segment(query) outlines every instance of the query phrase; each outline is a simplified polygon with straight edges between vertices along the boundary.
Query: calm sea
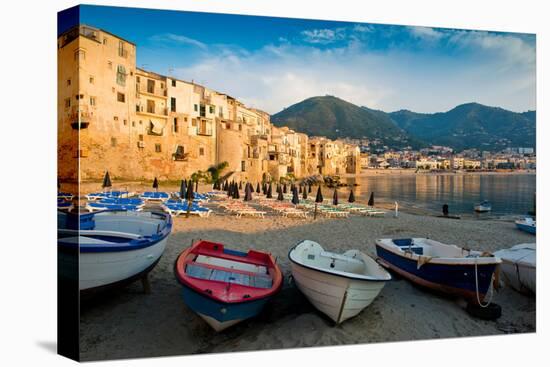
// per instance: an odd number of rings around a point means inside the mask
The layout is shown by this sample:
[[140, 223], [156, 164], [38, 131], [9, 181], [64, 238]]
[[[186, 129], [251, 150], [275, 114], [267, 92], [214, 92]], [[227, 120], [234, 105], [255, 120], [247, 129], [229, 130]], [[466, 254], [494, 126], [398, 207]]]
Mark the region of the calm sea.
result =
[[[536, 184], [536, 176], [532, 174], [483, 174], [477, 175], [469, 174], [467, 175], [384, 175], [367, 177], [347, 178], [348, 183], [355, 182], [360, 185], [354, 188], [356, 197], [366, 201], [372, 191], [374, 193], [375, 201], [392, 203], [396, 200], [401, 205], [434, 211], [441, 212], [443, 204], [447, 203], [451, 214], [473, 214], [473, 205], [483, 200], [489, 200], [492, 204], [492, 211], [489, 216], [523, 215], [532, 210]], [[341, 189], [340, 201], [347, 200], [349, 189]]]

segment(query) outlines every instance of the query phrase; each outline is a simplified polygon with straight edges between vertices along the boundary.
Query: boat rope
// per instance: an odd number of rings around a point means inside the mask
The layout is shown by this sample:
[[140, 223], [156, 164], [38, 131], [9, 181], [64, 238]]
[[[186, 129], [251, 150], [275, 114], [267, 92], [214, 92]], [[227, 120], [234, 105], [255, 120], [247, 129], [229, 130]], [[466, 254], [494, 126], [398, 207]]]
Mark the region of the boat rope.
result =
[[477, 301], [480, 307], [485, 308], [489, 306], [491, 304], [493, 296], [493, 289], [490, 283], [489, 288], [489, 300], [484, 305], [480, 299], [479, 291], [478, 276], [478, 267], [477, 258], [474, 263], [475, 277], [476, 295]]

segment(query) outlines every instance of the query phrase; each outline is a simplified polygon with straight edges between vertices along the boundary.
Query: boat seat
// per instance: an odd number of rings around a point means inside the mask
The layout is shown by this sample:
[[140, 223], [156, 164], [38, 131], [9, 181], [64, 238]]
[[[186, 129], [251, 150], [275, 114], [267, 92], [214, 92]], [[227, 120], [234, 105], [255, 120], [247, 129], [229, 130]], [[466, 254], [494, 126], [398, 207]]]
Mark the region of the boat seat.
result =
[[272, 280], [270, 276], [258, 274], [259, 275], [252, 275], [217, 269], [213, 269], [208, 267], [196, 264], [187, 264], [185, 271], [189, 276], [201, 279], [218, 281], [237, 284], [257, 288], [264, 288], [268, 289], [272, 287]]
[[336, 260], [340, 260], [349, 263], [351, 263], [362, 266], [365, 264], [362, 260], [347, 256], [330, 252], [325, 251], [321, 251], [318, 256], [330, 258]]

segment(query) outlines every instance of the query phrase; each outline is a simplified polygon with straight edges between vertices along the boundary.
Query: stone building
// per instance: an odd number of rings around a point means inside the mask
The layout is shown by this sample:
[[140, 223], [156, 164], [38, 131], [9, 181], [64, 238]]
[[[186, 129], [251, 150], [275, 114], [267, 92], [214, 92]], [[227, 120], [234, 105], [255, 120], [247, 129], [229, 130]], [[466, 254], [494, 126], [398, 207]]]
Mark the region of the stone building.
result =
[[323, 174], [357, 173], [360, 168], [359, 148], [341, 141], [334, 141], [324, 138], [312, 138], [285, 127], [276, 127], [271, 124], [269, 113], [248, 107], [233, 97], [198, 84], [163, 75], [136, 67], [136, 45], [106, 31], [82, 24], [61, 35], [58, 40], [58, 138], [59, 178], [64, 179], [100, 179], [108, 169], [112, 177], [120, 179], [180, 179], [219, 163], [226, 161], [234, 179], [254, 181]]

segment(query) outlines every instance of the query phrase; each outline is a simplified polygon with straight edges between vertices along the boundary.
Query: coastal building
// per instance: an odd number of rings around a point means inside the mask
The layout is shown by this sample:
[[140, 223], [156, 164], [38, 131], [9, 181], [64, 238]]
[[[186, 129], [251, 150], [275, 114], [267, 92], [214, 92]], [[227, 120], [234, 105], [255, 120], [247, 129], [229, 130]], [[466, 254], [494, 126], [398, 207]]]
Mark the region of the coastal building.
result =
[[136, 67], [136, 44], [103, 30], [81, 24], [58, 37], [58, 139], [59, 175], [61, 179], [85, 180], [102, 178], [106, 170], [119, 179], [180, 179], [222, 162], [228, 162], [227, 172], [236, 180], [258, 181], [264, 179], [298, 178], [318, 174], [358, 173], [361, 168], [360, 150], [356, 145], [324, 138], [312, 138], [288, 128], [272, 126], [268, 113], [245, 105], [233, 97], [198, 84]]

